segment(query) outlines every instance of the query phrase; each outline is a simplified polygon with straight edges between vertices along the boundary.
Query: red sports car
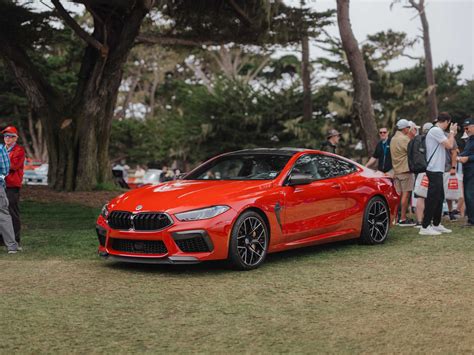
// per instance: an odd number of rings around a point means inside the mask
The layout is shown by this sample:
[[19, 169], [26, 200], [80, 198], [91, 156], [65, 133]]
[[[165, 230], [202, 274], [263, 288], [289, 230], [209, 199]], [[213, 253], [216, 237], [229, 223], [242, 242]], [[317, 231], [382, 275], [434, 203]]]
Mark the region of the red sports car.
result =
[[399, 197], [390, 178], [340, 156], [315, 150], [287, 148], [242, 150], [218, 156], [204, 163], [189, 173], [181, 180], [143, 187], [118, 196], [103, 207], [96, 226], [99, 242], [99, 256], [113, 260], [142, 263], [159, 263], [186, 264], [212, 260], [227, 259], [235, 268], [247, 270], [258, 267], [269, 253], [335, 241], [356, 238], [367, 244], [379, 244], [384, 242], [397, 212]]

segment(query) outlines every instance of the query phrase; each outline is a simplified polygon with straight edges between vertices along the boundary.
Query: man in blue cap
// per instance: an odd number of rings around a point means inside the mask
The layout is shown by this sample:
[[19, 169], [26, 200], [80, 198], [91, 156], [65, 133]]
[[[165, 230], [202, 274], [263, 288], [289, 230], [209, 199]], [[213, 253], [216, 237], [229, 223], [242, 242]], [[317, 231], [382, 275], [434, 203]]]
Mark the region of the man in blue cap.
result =
[[463, 175], [464, 195], [466, 210], [466, 214], [468, 218], [466, 226], [470, 227], [474, 227], [474, 118], [469, 118], [464, 121], [463, 125], [464, 129], [468, 136], [468, 139], [464, 151], [458, 156], [457, 160], [463, 164]]

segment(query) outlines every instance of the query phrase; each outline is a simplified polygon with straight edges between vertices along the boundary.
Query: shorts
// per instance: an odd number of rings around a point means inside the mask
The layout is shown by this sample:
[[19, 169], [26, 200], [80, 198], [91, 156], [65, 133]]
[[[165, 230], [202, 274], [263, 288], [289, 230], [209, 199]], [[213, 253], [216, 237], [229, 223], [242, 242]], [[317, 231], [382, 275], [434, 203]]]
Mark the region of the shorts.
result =
[[394, 177], [395, 188], [398, 194], [400, 194], [404, 192], [409, 192], [413, 191], [415, 182], [415, 178], [413, 173], [406, 172], [408, 173], [395, 174]]

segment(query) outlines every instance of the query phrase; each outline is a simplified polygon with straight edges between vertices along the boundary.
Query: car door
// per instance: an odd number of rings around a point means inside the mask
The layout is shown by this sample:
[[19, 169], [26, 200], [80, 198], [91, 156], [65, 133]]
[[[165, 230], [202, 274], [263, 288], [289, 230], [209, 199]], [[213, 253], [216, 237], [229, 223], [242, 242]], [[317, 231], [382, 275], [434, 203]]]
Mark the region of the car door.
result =
[[311, 183], [306, 185], [290, 186], [284, 186], [284, 203], [282, 229], [286, 241], [290, 242], [313, 237], [322, 238], [332, 235], [343, 228], [347, 204], [344, 185], [340, 180], [339, 175], [332, 165], [334, 162], [332, 157], [320, 154], [308, 154], [300, 157], [295, 163], [289, 175], [298, 173], [311, 175], [315, 180]]

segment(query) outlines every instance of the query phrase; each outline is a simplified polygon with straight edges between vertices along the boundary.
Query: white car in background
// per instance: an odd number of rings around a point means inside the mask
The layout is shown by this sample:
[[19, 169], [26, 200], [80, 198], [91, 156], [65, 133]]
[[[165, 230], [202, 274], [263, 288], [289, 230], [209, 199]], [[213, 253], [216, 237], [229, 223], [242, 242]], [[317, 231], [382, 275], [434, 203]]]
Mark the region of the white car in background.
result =
[[47, 185], [48, 183], [48, 171], [49, 165], [47, 164], [41, 164], [38, 168], [24, 171], [23, 182], [23, 184], [30, 185]]
[[148, 169], [142, 179], [142, 185], [154, 184], [158, 184], [160, 181], [160, 177], [162, 173], [162, 170], [160, 169]]

